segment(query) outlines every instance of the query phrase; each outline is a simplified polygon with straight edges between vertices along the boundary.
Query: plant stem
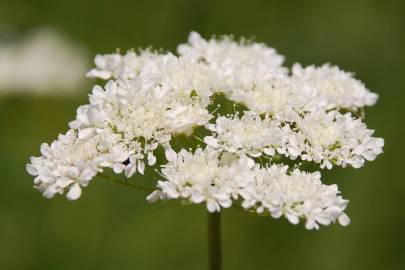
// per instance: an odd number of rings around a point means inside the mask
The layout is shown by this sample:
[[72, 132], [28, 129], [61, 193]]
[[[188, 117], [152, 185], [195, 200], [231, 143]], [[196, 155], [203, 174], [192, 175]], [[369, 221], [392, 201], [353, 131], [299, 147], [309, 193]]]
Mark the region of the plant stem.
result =
[[209, 270], [222, 270], [222, 258], [221, 235], [221, 217], [219, 211], [214, 213], [208, 213], [208, 242], [209, 264]]
[[143, 191], [153, 192], [156, 189], [151, 187], [146, 187], [135, 184], [131, 182], [121, 180], [107, 175], [102, 173], [97, 174], [102, 178], [106, 180], [111, 181], [118, 184], [126, 186]]

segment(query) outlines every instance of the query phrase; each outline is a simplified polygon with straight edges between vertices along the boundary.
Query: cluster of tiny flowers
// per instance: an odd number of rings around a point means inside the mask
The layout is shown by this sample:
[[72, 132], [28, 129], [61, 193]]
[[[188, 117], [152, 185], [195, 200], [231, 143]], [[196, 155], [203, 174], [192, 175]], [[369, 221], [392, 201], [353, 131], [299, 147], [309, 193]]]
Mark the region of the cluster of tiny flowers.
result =
[[80, 91], [85, 83], [85, 78], [84, 74], [89, 66], [88, 56], [85, 49], [65, 37], [60, 33], [54, 30], [46, 28], [33, 31], [26, 34], [14, 41], [5, 41], [0, 39], [0, 93], [5, 94], [18, 94], [23, 93], [43, 95], [71, 95]]
[[158, 181], [159, 190], [154, 192], [148, 198], [149, 202], [159, 198], [164, 199], [183, 199], [197, 204], [205, 202], [209, 212], [220, 211], [220, 207], [225, 208], [231, 207], [234, 201], [239, 201], [244, 209], [260, 213], [269, 212], [272, 217], [277, 218], [284, 216], [293, 224], [298, 224], [300, 219], [306, 219], [306, 229], [319, 229], [319, 224], [328, 225], [337, 219], [341, 225], [346, 225], [350, 222], [344, 211], [348, 202], [338, 195], [339, 191], [336, 185], [322, 185], [320, 172], [309, 173], [295, 169], [290, 171], [288, 166], [280, 165], [261, 166], [245, 155], [234, 155], [228, 152], [221, 153], [215, 150], [198, 148], [194, 154], [183, 149], [178, 153], [177, 158], [163, 166], [162, 172], [166, 181]]
[[[69, 200], [80, 198], [82, 187], [87, 186], [90, 180], [107, 168], [118, 174], [122, 173], [128, 178], [156, 165], [161, 165], [160, 179], [156, 185], [156, 190], [147, 197], [148, 201], [176, 199], [195, 204], [205, 203], [209, 213], [234, 206], [250, 212], [278, 218], [284, 215], [293, 225], [304, 219], [306, 229], [318, 229], [320, 225], [328, 225], [337, 221], [344, 226], [350, 222], [344, 211], [348, 202], [340, 196], [337, 186], [322, 184], [320, 171], [307, 171], [300, 167], [304, 161], [316, 166], [320, 169], [349, 166], [360, 169], [366, 160], [373, 160], [382, 153], [383, 139], [372, 136], [374, 131], [367, 128], [362, 119], [363, 107], [375, 104], [377, 97], [352, 75], [328, 64], [321, 67], [303, 67], [296, 63], [291, 70], [283, 66], [284, 57], [265, 45], [244, 40], [235, 42], [231, 37], [206, 40], [193, 31], [188, 43], [179, 45], [177, 54], [148, 50], [138, 52], [130, 51], [123, 55], [116, 53], [96, 56], [94, 69], [88, 72], [89, 77], [107, 80], [105, 86], [95, 86], [89, 97], [89, 103], [78, 108], [76, 119], [69, 123], [70, 130], [50, 145], [43, 144], [40, 157], [33, 157], [27, 167], [29, 173], [35, 177], [34, 185], [47, 197], [65, 193]], [[232, 114], [222, 115], [211, 107], [216, 103], [218, 94], [224, 95], [229, 101], [243, 109]], [[190, 148], [173, 150], [172, 139], [180, 134], [190, 138]], [[159, 148], [164, 151], [166, 161], [157, 162], [156, 152]], [[191, 142], [196, 138], [205, 143], [193, 151]], [[196, 128], [203, 129], [206, 135], [201, 138], [195, 132]]]
[[215, 124], [206, 124], [207, 128], [212, 132], [214, 136], [207, 136], [203, 139], [207, 145], [214, 148], [234, 153], [244, 153], [256, 158], [263, 154], [271, 157], [278, 153], [286, 156], [294, 160], [299, 157], [303, 160], [313, 161], [320, 164], [321, 168], [331, 169], [333, 165], [345, 167], [348, 163], [355, 168], [359, 168], [363, 165], [365, 160], [374, 160], [381, 151], [384, 143], [383, 139], [371, 137], [373, 131], [368, 129], [360, 119], [353, 118], [351, 113], [341, 114], [336, 111], [327, 112], [319, 110], [307, 114], [292, 125], [267, 116], [263, 119], [257, 115], [247, 113], [240, 118], [236, 115], [229, 118], [222, 116], [218, 117]]

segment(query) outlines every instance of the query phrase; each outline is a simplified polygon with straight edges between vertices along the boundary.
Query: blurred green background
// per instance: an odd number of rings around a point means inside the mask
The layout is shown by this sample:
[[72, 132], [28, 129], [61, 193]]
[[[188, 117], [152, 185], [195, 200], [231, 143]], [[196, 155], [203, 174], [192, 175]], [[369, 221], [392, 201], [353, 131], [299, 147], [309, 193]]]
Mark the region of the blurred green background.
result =
[[[338, 183], [344, 197], [351, 200], [347, 211], [353, 223], [345, 228], [338, 226], [322, 227], [320, 231], [306, 231], [302, 225], [292, 226], [286, 221], [255, 217], [230, 209], [223, 212], [224, 269], [343, 269], [347, 270], [376, 269], [405, 269], [405, 182], [403, 170], [405, 145], [405, 105], [405, 1], [314, 1], [198, 1], [194, 0], [140, 1], [112, 1], [0, 0], [0, 25], [23, 31], [36, 27], [51, 26], [87, 47], [91, 55], [152, 45], [174, 50], [177, 44], [185, 42], [189, 32], [196, 29], [206, 37], [215, 34], [231, 34], [253, 37], [274, 47], [287, 58], [287, 66], [297, 61], [305, 65], [330, 62], [355, 73], [372, 90], [381, 95], [377, 106], [366, 109], [368, 126], [386, 140], [385, 153], [359, 170], [347, 169], [326, 173], [327, 183]], [[0, 162], [1, 170], [0, 193], [0, 269], [188, 269], [207, 269], [206, 210], [201, 206], [174, 207], [151, 206], [145, 200], [146, 194], [101, 180], [94, 180], [78, 201], [68, 202], [63, 196], [48, 201], [32, 188], [32, 177], [26, 173], [25, 166], [30, 156], [39, 154], [39, 144], [54, 139], [58, 133], [66, 131], [68, 122], [74, 118], [76, 107], [85, 103], [92, 84], [90, 80], [80, 96], [68, 98], [13, 95], [0, 96]]]

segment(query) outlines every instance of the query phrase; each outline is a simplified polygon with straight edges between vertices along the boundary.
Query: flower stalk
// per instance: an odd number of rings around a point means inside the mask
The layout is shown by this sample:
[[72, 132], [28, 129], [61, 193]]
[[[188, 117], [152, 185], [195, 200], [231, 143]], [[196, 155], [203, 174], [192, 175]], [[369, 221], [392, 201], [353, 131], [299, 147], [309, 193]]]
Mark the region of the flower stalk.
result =
[[151, 187], [147, 187], [138, 185], [128, 181], [124, 181], [110, 176], [102, 173], [100, 173], [99, 176], [104, 179], [115, 183], [121, 185], [133, 188], [139, 190], [149, 192], [153, 192], [155, 189]]
[[215, 212], [213, 213], [208, 213], [208, 244], [209, 266], [209, 270], [222, 270], [222, 257], [221, 234], [221, 216], [219, 212]]

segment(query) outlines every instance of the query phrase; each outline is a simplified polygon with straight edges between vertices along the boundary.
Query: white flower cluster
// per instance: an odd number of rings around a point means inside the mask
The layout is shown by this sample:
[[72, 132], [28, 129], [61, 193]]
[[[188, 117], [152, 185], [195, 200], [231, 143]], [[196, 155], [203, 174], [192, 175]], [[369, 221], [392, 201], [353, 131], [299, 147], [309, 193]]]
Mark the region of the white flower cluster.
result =
[[336, 185], [327, 186], [321, 183], [319, 172], [309, 173], [296, 169], [289, 171], [288, 166], [274, 165], [262, 167], [246, 156], [239, 156], [228, 153], [223, 153], [210, 149], [203, 150], [199, 147], [194, 154], [181, 149], [176, 158], [163, 167], [162, 172], [166, 180], [158, 182], [159, 191], [152, 193], [148, 199], [152, 201], [159, 197], [163, 199], [176, 199], [181, 198], [197, 204], [206, 202], [207, 208], [210, 212], [220, 211], [220, 207], [227, 208], [232, 206], [233, 201], [241, 200], [242, 208], [260, 213], [267, 211], [275, 218], [284, 216], [293, 224], [298, 224], [300, 218], [305, 219], [307, 229], [319, 228], [319, 224], [328, 225], [336, 220], [343, 225], [348, 225], [349, 219], [343, 211], [349, 201], [342, 199]]
[[[306, 228], [311, 229], [337, 221], [345, 226], [350, 222], [344, 211], [348, 201], [341, 199], [336, 185], [323, 185], [320, 179], [320, 172], [310, 172], [298, 169], [302, 162], [311, 162], [321, 169], [335, 166], [360, 168], [366, 160], [374, 160], [382, 151], [384, 139], [372, 137], [373, 133], [357, 116], [364, 106], [376, 103], [377, 95], [369, 91], [350, 74], [329, 65], [303, 68], [298, 64], [294, 65], [291, 72], [282, 65], [284, 57], [265, 45], [246, 41], [237, 42], [228, 37], [205, 40], [193, 31], [189, 38], [189, 43], [178, 46], [178, 55], [147, 50], [138, 53], [130, 51], [124, 55], [117, 53], [97, 56], [95, 60], [96, 67], [89, 72], [87, 76], [109, 80], [104, 87], [95, 86], [87, 104], [78, 108], [76, 119], [70, 123], [70, 130], [50, 145], [44, 144], [41, 148], [42, 157], [33, 157], [27, 168], [29, 173], [35, 176], [35, 184], [46, 198], [58, 193], [62, 194], [67, 190], [68, 199], [78, 199], [82, 188], [98, 173], [107, 168], [130, 177], [157, 163], [156, 150], [164, 148], [166, 164], [160, 162], [162, 180], [158, 182], [156, 191], [148, 196], [149, 201], [160, 199], [181, 199], [193, 203], [206, 203], [209, 213], [235, 205], [259, 214], [268, 214], [275, 218], [285, 216], [293, 225], [305, 218]], [[194, 132], [197, 127], [205, 128], [204, 147], [194, 151], [183, 149], [173, 150], [171, 144], [173, 137], [181, 133], [191, 138], [198, 137]], [[229, 101], [243, 105], [244, 111], [221, 116], [216, 110], [210, 112], [210, 106], [215, 105], [217, 94], [223, 94]]]
[[204, 138], [205, 143], [213, 148], [234, 153], [243, 153], [253, 157], [258, 157], [263, 154], [271, 157], [278, 153], [286, 156], [294, 160], [299, 157], [303, 160], [313, 161], [320, 164], [320, 167], [330, 169], [335, 165], [344, 167], [348, 164], [355, 168], [363, 166], [365, 160], [373, 160], [381, 153], [384, 143], [383, 139], [371, 137], [373, 131], [368, 129], [360, 119], [354, 119], [350, 112], [343, 115], [336, 111], [327, 112], [319, 110], [307, 114], [301, 119], [293, 124], [274, 119], [267, 116], [263, 119], [257, 115], [247, 113], [240, 118], [236, 115], [230, 118], [221, 116], [217, 118], [215, 124], [208, 124], [207, 128], [214, 134]]
[[9, 94], [28, 93], [32, 94], [65, 95], [79, 92], [85, 81], [85, 73], [89, 65], [87, 53], [84, 49], [52, 29], [38, 29], [20, 38], [15, 42], [7, 42], [0, 40], [0, 92]]

